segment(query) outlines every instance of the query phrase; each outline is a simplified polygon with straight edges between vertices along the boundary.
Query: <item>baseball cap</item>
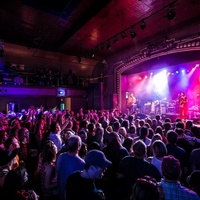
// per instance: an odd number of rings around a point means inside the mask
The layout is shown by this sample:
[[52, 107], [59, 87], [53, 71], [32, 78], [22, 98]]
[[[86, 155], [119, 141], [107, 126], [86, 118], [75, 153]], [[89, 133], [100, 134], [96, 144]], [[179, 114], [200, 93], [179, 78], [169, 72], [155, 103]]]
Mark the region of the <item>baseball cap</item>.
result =
[[106, 158], [104, 154], [101, 150], [96, 150], [96, 149], [94, 150], [90, 150], [87, 154], [85, 160], [86, 164], [91, 165], [97, 166], [103, 169], [105, 169], [109, 166], [110, 166], [111, 163], [112, 162], [107, 159]]
[[164, 156], [162, 161], [161, 168], [162, 171], [164, 176], [168, 179], [171, 180], [177, 180], [179, 178], [181, 169], [180, 165], [180, 161], [173, 156], [171, 155], [167, 155], [169, 156]]

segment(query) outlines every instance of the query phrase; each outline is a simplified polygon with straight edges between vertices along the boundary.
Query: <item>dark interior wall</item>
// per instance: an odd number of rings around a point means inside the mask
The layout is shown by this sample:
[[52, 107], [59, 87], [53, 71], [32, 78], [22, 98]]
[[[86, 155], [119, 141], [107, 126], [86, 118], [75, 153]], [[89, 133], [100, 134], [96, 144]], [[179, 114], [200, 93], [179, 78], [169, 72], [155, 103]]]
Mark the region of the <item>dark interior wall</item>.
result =
[[75, 112], [76, 113], [81, 109], [79, 108], [83, 108], [84, 111], [88, 109], [87, 103], [87, 99], [86, 96], [84, 97], [77, 97], [71, 98], [71, 110]]

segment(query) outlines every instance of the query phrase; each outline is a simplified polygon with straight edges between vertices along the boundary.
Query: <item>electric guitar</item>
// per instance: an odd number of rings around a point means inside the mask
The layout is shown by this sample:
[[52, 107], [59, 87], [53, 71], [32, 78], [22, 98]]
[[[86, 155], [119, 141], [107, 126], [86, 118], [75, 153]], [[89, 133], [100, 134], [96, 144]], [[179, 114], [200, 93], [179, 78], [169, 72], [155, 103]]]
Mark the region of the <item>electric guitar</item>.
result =
[[178, 99], [179, 107], [182, 108], [183, 108], [186, 103], [187, 103], [187, 98], [185, 97], [180, 97], [179, 101]]

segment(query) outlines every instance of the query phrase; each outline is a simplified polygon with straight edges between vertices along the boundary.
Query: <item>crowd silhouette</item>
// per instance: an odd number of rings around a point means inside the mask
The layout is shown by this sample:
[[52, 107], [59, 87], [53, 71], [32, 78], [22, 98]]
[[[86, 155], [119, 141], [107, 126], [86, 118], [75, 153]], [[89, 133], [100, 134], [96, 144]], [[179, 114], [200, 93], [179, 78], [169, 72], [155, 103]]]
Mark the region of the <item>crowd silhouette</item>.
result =
[[27, 110], [23, 109], [23, 113], [19, 116], [12, 113], [7, 114], [1, 113], [0, 118], [0, 199], [17, 199], [66, 200], [71, 199], [75, 200], [80, 198], [92, 200], [135, 200], [162, 199], [166, 200], [170, 199], [200, 199], [200, 183], [198, 179], [200, 176], [200, 126], [191, 120], [185, 121], [178, 117], [173, 123], [170, 118], [163, 119], [158, 115], [154, 118], [136, 119], [134, 115], [130, 115], [114, 110], [107, 111], [101, 110], [83, 110], [81, 107], [77, 113], [69, 110], [49, 109], [45, 111], [43, 107], [37, 108], [32, 106]]

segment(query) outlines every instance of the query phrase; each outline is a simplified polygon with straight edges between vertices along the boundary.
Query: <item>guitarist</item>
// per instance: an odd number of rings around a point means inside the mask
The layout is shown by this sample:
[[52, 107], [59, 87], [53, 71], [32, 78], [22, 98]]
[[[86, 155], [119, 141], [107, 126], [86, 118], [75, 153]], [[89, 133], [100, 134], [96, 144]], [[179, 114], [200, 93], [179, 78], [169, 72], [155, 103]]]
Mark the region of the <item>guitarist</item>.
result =
[[130, 115], [135, 113], [136, 109], [136, 98], [132, 93], [130, 94], [129, 95], [127, 99], [127, 104], [128, 114], [130, 114]]
[[179, 111], [180, 118], [186, 120], [187, 116], [188, 99], [186, 96], [184, 92], [181, 92], [179, 95], [178, 99], [178, 103]]

